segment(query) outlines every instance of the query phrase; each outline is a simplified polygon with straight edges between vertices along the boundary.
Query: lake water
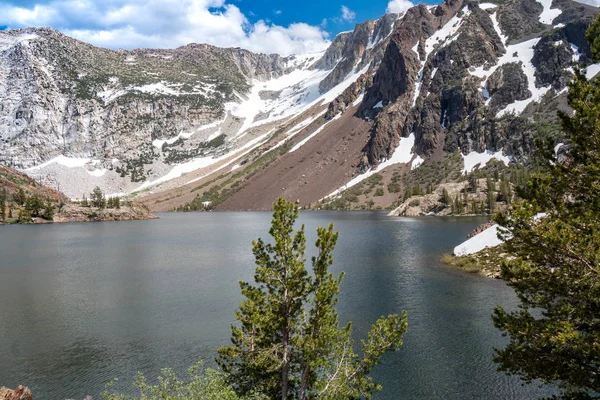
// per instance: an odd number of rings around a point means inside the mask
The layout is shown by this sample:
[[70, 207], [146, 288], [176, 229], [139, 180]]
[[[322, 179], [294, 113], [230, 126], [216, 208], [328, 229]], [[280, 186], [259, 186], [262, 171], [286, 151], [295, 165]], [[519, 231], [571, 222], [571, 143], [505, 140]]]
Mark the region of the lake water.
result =
[[[233, 312], [241, 298], [237, 281], [253, 279], [252, 239], [267, 238], [271, 213], [189, 213], [160, 215], [161, 220], [145, 221], [14, 226], [0, 226], [0, 385], [14, 387], [19, 383], [31, 387], [35, 399], [81, 399], [88, 394], [97, 399], [108, 381], [119, 376], [118, 388], [129, 392], [137, 370], [155, 378], [162, 367], [171, 367], [182, 374], [199, 359], [212, 366], [216, 347], [228, 343]], [[440, 256], [465, 239], [466, 235], [484, 220], [480, 218], [390, 218], [379, 212], [304, 212], [299, 220], [306, 225], [310, 251], [313, 246], [316, 227], [332, 222], [340, 233], [333, 271], [346, 271], [338, 308], [342, 322], [354, 320], [355, 338], [363, 336], [379, 316], [408, 310], [409, 329], [400, 352], [385, 357], [375, 374], [384, 387], [377, 399], [529, 399], [552, 392], [536, 385], [522, 386], [519, 380], [497, 372], [492, 361], [493, 347], [502, 347], [507, 340], [493, 327], [490, 316], [498, 303], [513, 308], [517, 299], [504, 282], [453, 270], [439, 263]]]

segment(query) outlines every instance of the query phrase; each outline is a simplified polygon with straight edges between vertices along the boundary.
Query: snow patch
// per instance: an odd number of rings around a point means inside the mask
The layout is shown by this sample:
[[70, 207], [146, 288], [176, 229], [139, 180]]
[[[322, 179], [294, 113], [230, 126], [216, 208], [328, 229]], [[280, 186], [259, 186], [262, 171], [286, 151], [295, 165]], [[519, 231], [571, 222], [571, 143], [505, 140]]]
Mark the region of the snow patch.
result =
[[600, 73], [600, 63], [596, 64], [594, 64], [587, 66], [586, 71], [586, 77], [588, 80], [593, 78], [598, 74]]
[[362, 93], [358, 96], [358, 98], [351, 104], [354, 106], [356, 106], [360, 104], [363, 100], [364, 96], [364, 92]]
[[535, 0], [543, 6], [543, 10], [539, 17], [539, 22], [547, 25], [551, 25], [553, 20], [559, 16], [562, 12], [562, 10], [556, 8], [551, 10], [552, 0]]
[[464, 256], [476, 253], [488, 247], [495, 247], [503, 243], [498, 237], [498, 225], [495, 224], [464, 242], [454, 248], [454, 256]]
[[498, 5], [497, 4], [489, 3], [479, 3], [479, 8], [485, 10], [498, 7]]
[[411, 170], [413, 170], [421, 166], [424, 161], [425, 160], [418, 155], [416, 155], [416, 156], [413, 160], [411, 166]]
[[373, 109], [379, 108], [383, 108], [383, 104], [381, 100], [374, 106], [373, 105]]
[[39, 165], [29, 168], [25, 170], [26, 172], [39, 170], [44, 168], [52, 164], [58, 164], [64, 166], [68, 168], [73, 168], [82, 167], [89, 163], [91, 160], [87, 158], [73, 158], [67, 157], [63, 155], [60, 155]]
[[464, 162], [463, 174], [470, 173], [478, 164], [480, 169], [485, 166], [488, 162], [494, 159], [502, 161], [507, 167], [510, 161], [510, 157], [503, 155], [502, 151], [494, 152], [487, 150], [485, 152], [479, 153], [475, 151], [470, 152], [468, 155], [462, 155]]

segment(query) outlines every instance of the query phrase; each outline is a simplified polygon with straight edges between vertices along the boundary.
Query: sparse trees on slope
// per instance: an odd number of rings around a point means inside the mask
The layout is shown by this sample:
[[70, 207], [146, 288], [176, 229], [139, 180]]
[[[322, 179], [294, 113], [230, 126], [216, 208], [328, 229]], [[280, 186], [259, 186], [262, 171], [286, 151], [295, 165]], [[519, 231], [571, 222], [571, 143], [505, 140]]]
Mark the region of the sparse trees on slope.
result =
[[[502, 275], [516, 291], [521, 303], [520, 310], [509, 312], [498, 306], [493, 317], [495, 325], [510, 337], [510, 342], [503, 350], [497, 350], [496, 360], [501, 370], [522, 376], [527, 382], [536, 379], [557, 384], [565, 389], [562, 398], [571, 399], [599, 398], [600, 384], [600, 81], [587, 81], [582, 73], [577, 70], [576, 78], [570, 85], [569, 104], [575, 111], [574, 115], [561, 114], [562, 126], [567, 136], [567, 153], [565, 158], [556, 159], [551, 145], [544, 146], [543, 152], [549, 174], [534, 175], [529, 182], [528, 199], [514, 208], [509, 217], [496, 217], [512, 238], [505, 234], [507, 254], [512, 258], [502, 264]], [[600, 59], [600, 16], [588, 32], [594, 55]], [[545, 216], [535, 216], [543, 211]]]
[[253, 251], [256, 261], [255, 286], [245, 282], [240, 283], [244, 298], [235, 314], [240, 325], [232, 327], [232, 344], [218, 349], [218, 363], [230, 377], [232, 385], [241, 396], [256, 390], [271, 399], [345, 399], [368, 398], [381, 387], [371, 379], [370, 373], [385, 352], [396, 350], [402, 343], [401, 337], [407, 328], [406, 314], [383, 317], [378, 320], [363, 343], [361, 358], [353, 352], [352, 329], [350, 323], [340, 328], [336, 307], [342, 275], [336, 277], [328, 270], [333, 262], [332, 253], [338, 237], [332, 226], [318, 229], [317, 256], [312, 258], [313, 276], [309, 275], [305, 267], [305, 242], [304, 227], [294, 233], [293, 226], [298, 216], [298, 207], [280, 198], [275, 204], [270, 234], [275, 242], [269, 245], [259, 239], [253, 243]]

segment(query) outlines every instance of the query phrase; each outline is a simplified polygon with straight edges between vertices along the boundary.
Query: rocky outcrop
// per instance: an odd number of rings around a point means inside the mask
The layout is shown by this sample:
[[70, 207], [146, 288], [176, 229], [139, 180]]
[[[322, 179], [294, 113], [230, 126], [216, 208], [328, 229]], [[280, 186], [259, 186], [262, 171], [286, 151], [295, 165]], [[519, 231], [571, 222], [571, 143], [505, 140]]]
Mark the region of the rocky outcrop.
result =
[[32, 400], [32, 393], [30, 389], [21, 385], [19, 385], [14, 391], [6, 387], [0, 387], [0, 400]]
[[419, 216], [432, 215], [443, 216], [451, 214], [451, 210], [450, 206], [443, 203], [443, 190], [446, 189], [453, 200], [456, 195], [460, 195], [462, 190], [468, 186], [468, 182], [464, 182], [440, 184], [433, 193], [424, 195], [412, 196], [397, 207], [388, 214], [390, 216]]
[[498, 11], [498, 20], [503, 33], [505, 33], [509, 40], [516, 41], [522, 38], [545, 30], [545, 25], [539, 21], [539, 17], [543, 10], [543, 5], [535, 0], [510, 0], [507, 2], [502, 2]]
[[55, 214], [53, 222], [61, 223], [74, 222], [95, 222], [114, 221], [137, 220], [143, 220], [156, 219], [157, 217], [152, 214], [146, 205], [136, 202], [123, 206], [119, 209], [101, 209], [93, 207], [84, 207], [77, 204], [70, 203], [65, 205]]
[[346, 89], [345, 89], [343, 93], [331, 102], [325, 115], [325, 120], [330, 120], [338, 114], [344, 112], [359, 96], [366, 88], [372, 84], [373, 77], [369, 74], [362, 74], [357, 80]]
[[528, 81], [526, 76], [523, 71], [520, 63], [507, 63], [498, 68], [487, 80], [486, 88], [489, 96], [491, 97], [489, 105], [491, 112], [494, 113], [502, 109], [513, 102], [530, 98], [532, 94], [528, 87]]
[[382, 57], [395, 23], [398, 18], [398, 14], [388, 14], [378, 20], [365, 22], [357, 25], [352, 32], [343, 33], [337, 36], [323, 58], [314, 66], [321, 69], [334, 68], [319, 85], [320, 92], [326, 92], [342, 82], [349, 74], [368, 67], [370, 71], [376, 68]]

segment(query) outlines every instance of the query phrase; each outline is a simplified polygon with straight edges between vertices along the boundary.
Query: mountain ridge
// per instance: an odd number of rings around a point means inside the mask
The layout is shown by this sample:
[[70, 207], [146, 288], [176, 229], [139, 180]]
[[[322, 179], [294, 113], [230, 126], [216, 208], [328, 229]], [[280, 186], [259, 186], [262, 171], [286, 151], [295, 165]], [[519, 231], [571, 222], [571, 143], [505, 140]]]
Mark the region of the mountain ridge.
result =
[[[138, 49], [129, 51], [102, 49], [63, 38], [44, 47], [27, 37], [14, 45], [0, 32], [0, 56], [2, 113], [0, 120], [0, 162], [17, 166], [33, 175], [46, 176], [65, 184], [70, 197], [89, 191], [90, 185], [99, 185], [109, 192], [138, 194], [152, 207], [173, 209], [191, 201], [192, 188], [225, 175], [238, 176], [220, 189], [232, 197], [232, 209], [263, 208], [281, 194], [296, 197], [303, 204], [312, 204], [394, 159], [405, 160], [410, 175], [413, 163], [435, 161], [458, 151], [464, 157], [503, 158], [512, 162], [527, 163], [540, 129], [549, 130], [560, 137], [551, 111], [564, 105], [564, 88], [570, 77], [571, 62], [590, 59], [583, 32], [598, 9], [568, 0], [514, 0], [499, 2], [448, 1], [436, 6], [418, 5], [401, 14], [387, 14], [377, 20], [357, 24], [354, 30], [337, 35], [324, 53], [300, 56], [258, 55], [238, 48], [220, 49], [210, 45], [192, 44], [169, 50]], [[250, 187], [261, 180], [275, 188], [253, 205], [244, 207], [246, 193], [261, 197], [261, 191]], [[259, 174], [253, 166], [252, 177], [239, 173], [266, 156], [273, 159]], [[278, 159], [295, 158], [294, 153], [322, 161], [307, 167]], [[291, 185], [281, 180], [283, 165], [305, 171], [292, 177]], [[346, 152], [316, 145], [325, 135], [335, 138], [329, 145], [348, 146]], [[413, 145], [407, 154], [393, 156], [411, 136]], [[333, 179], [306, 178], [319, 168]], [[152, 203], [165, 198], [180, 199]], [[8, 88], [12, 76], [15, 88]], [[49, 47], [55, 55], [49, 60]], [[18, 34], [35, 32], [25, 29]]]

